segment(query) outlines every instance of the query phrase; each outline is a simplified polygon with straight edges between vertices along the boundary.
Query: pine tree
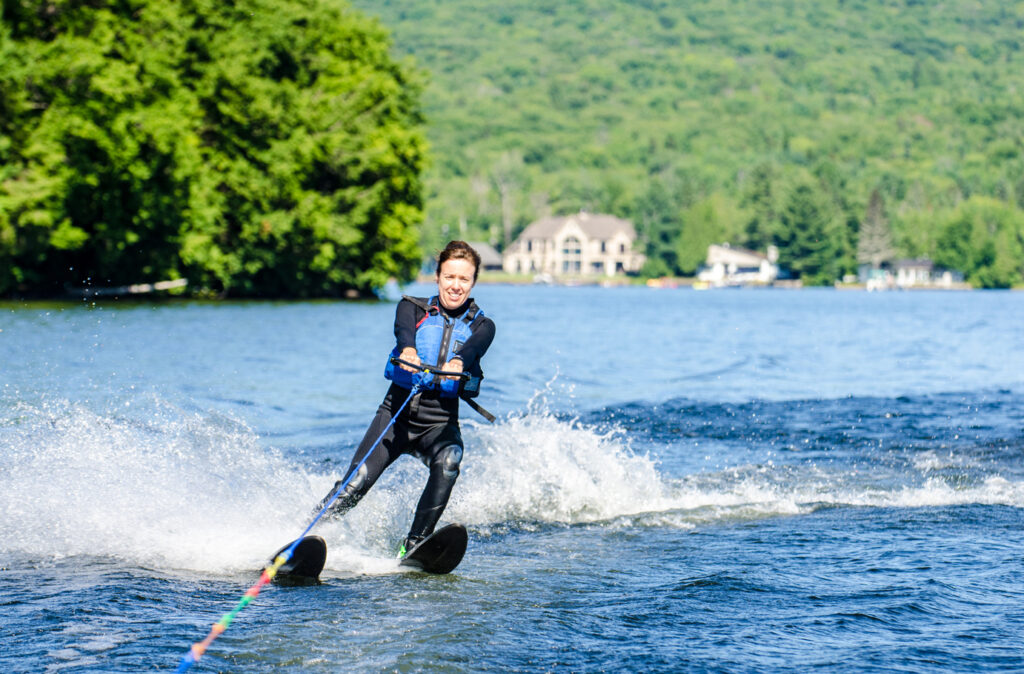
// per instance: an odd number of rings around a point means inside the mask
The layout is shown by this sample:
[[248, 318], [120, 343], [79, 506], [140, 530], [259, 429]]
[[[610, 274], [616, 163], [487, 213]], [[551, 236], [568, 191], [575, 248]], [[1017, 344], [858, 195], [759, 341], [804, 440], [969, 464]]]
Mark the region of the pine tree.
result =
[[778, 217], [775, 192], [775, 168], [769, 164], [760, 164], [752, 172], [740, 205], [749, 209], [751, 215], [744, 227], [744, 239], [739, 243], [752, 250], [764, 250], [771, 243], [778, 224]]
[[663, 180], [652, 180], [647, 190], [636, 203], [634, 217], [647, 260], [642, 273], [648, 277], [674, 275], [679, 273], [678, 259], [675, 243], [680, 227], [677, 219], [672, 215], [676, 205], [673, 197]]
[[827, 285], [835, 281], [838, 277], [840, 244], [837, 238], [833, 218], [827, 203], [814, 184], [809, 182], [799, 182], [789, 193], [780, 214], [780, 225], [776, 241], [780, 253], [779, 265], [800, 278], [805, 285]]
[[865, 264], [870, 264], [873, 269], [879, 269], [882, 263], [891, 260], [894, 255], [891, 230], [885, 215], [884, 201], [878, 189], [872, 191], [866, 213], [860, 227], [857, 251], [858, 262]]

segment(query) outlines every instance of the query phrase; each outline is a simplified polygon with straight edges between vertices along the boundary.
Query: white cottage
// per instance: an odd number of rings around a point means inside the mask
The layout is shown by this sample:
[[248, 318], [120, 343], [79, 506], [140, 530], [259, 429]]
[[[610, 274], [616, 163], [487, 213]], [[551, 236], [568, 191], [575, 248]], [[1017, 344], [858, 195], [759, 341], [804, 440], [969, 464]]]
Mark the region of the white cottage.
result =
[[883, 263], [882, 267], [877, 269], [864, 265], [860, 268], [859, 279], [864, 283], [867, 290], [876, 290], [920, 288], [947, 288], [962, 287], [964, 282], [963, 274], [952, 270], [937, 268], [929, 258], [920, 259], [903, 259], [888, 263]]
[[633, 225], [628, 221], [609, 215], [581, 212], [571, 216], [545, 218], [531, 223], [509, 247], [503, 255], [504, 271], [515, 274], [547, 274], [553, 276], [611, 276], [638, 271], [644, 262], [644, 256], [633, 251], [636, 235]]
[[747, 285], [764, 285], [773, 283], [779, 275], [779, 269], [775, 263], [778, 256], [777, 249], [770, 247], [767, 255], [725, 244], [719, 245], [712, 244], [708, 248], [707, 258], [704, 269], [698, 274], [698, 280], [716, 286]]

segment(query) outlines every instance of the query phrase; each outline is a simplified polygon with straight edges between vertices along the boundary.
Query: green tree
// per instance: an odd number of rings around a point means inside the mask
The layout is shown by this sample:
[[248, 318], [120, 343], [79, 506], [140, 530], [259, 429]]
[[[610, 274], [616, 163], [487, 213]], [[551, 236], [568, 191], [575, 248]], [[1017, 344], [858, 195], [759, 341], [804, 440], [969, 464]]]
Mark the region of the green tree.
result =
[[650, 176], [645, 189], [638, 193], [633, 200], [631, 207], [621, 209], [626, 216], [632, 218], [637, 227], [641, 245], [647, 259], [640, 275], [651, 277], [682, 274], [679, 238], [684, 226], [681, 219], [683, 212], [691, 207], [700, 199], [707, 187], [700, 174], [690, 169], [679, 169], [657, 175]]
[[937, 245], [936, 262], [943, 266], [964, 272], [967, 280], [974, 285], [985, 288], [1007, 288], [1024, 282], [1024, 213], [1003, 202], [987, 197], [973, 197], [960, 205], [947, 219], [941, 231]]
[[679, 274], [678, 256], [675, 243], [679, 228], [679, 223], [673, 211], [675, 201], [667, 185], [662, 180], [652, 180], [647, 189], [637, 201], [633, 215], [646, 259], [642, 274], [648, 277], [657, 277]]
[[706, 260], [709, 244], [733, 241], [742, 229], [745, 222], [749, 222], [747, 215], [729, 198], [721, 194], [714, 194], [691, 207], [684, 212], [681, 218], [683, 225], [676, 242], [678, 264], [683, 274], [693, 275]]
[[837, 246], [836, 254], [838, 258], [834, 272], [837, 279], [843, 275], [855, 272], [857, 261], [856, 257], [859, 228], [859, 222], [850, 203], [851, 190], [848, 185], [847, 177], [834, 160], [829, 159], [819, 162], [815, 169], [815, 173], [823, 192], [830, 202], [832, 218], [831, 238]]
[[778, 210], [775, 184], [777, 179], [775, 168], [770, 164], [761, 164], [754, 169], [746, 180], [741, 204], [748, 209], [750, 215], [744, 226], [740, 244], [752, 250], [765, 250], [772, 241], [778, 225]]
[[411, 279], [419, 263], [416, 228], [422, 217], [421, 173], [424, 163], [419, 75], [390, 59], [388, 37], [377, 24], [324, 0], [243, 0], [233, 3], [193, 0], [173, 4], [146, 0], [47, 1], [3, 0], [0, 52], [20, 55], [0, 62], [0, 125], [0, 260], [0, 292], [57, 293], [66, 285], [112, 285], [185, 276], [193, 287], [233, 296], [311, 296], [370, 291], [392, 277]]
[[799, 182], [788, 192], [780, 216], [780, 225], [776, 240], [779, 251], [779, 265], [801, 279], [805, 285], [828, 285], [838, 279], [840, 243], [837, 239], [832, 211], [826, 199], [821, 193], [814, 182], [804, 180]]

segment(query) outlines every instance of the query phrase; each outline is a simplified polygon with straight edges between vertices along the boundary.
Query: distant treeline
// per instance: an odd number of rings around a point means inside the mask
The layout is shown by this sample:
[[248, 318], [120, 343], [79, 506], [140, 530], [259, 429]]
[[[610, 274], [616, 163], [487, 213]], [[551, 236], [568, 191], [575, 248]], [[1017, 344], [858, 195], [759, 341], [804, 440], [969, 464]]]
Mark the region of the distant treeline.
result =
[[340, 3], [311, 0], [189, 0], [178, 2], [151, 0], [0, 0], [0, 296], [60, 294], [67, 287], [112, 286], [187, 278], [190, 290], [224, 296], [330, 296], [367, 293], [393, 277], [410, 280], [419, 266], [418, 230], [423, 211], [421, 175], [425, 152], [420, 105], [422, 86], [418, 72], [391, 59], [388, 35], [380, 25]]
[[631, 218], [638, 226], [651, 275], [694, 273], [711, 242], [725, 242], [761, 250], [770, 242], [780, 247], [781, 263], [810, 283], [829, 283], [863, 264], [904, 257], [925, 257], [962, 272], [975, 286], [1002, 287], [1023, 282], [1024, 254], [1024, 4], [994, 0], [937, 3], [918, 0], [508, 0], [499, 7], [483, 0], [355, 0], [356, 5], [379, 16], [393, 34], [396, 51], [413, 55], [432, 77], [424, 96], [434, 163], [428, 172], [424, 243], [433, 248], [453, 234], [505, 244], [534, 218], [586, 209]]

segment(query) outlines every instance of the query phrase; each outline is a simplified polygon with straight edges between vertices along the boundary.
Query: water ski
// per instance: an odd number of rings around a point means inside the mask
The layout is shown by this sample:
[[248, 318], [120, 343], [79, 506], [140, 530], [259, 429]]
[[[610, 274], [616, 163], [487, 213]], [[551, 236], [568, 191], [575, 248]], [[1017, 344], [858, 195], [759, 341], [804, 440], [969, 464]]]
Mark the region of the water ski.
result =
[[[327, 551], [326, 541], [321, 536], [306, 536], [298, 543], [291, 557], [278, 571], [272, 582], [282, 585], [309, 585], [320, 584], [319, 576], [325, 564]], [[293, 543], [288, 543], [271, 556], [269, 567], [277, 556], [286, 550]]]
[[405, 555], [400, 561], [400, 566], [433, 574], [447, 574], [456, 568], [462, 559], [467, 548], [468, 536], [466, 528], [460, 524], [449, 524], [433, 533], [422, 541]]

